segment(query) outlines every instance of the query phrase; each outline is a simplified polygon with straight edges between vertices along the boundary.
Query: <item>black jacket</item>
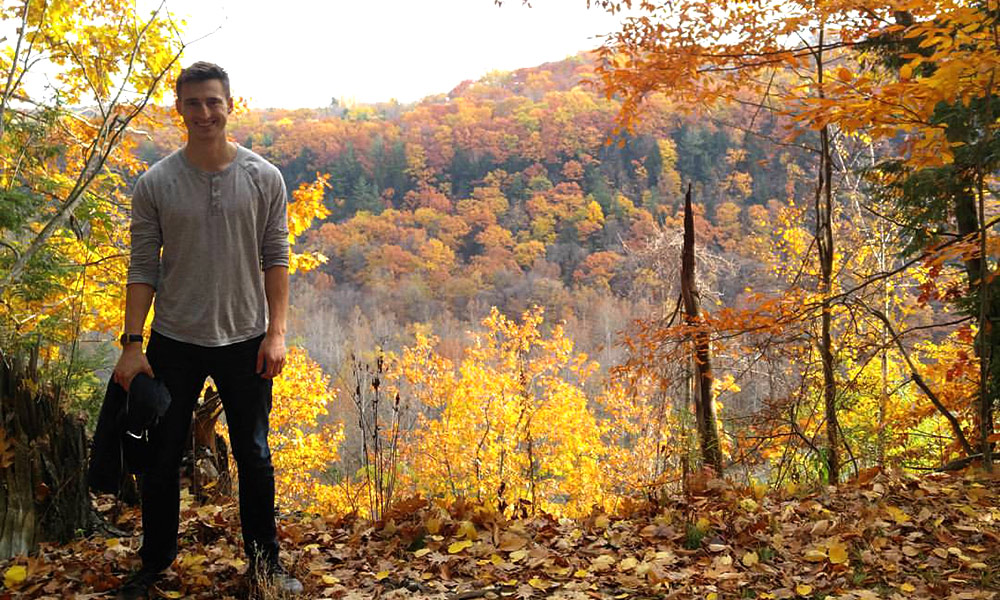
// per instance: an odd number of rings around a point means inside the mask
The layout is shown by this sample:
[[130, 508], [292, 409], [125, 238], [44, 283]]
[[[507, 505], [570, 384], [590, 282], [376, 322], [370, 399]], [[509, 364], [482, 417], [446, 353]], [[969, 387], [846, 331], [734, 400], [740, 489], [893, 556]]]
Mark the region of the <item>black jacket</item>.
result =
[[169, 406], [171, 399], [165, 383], [140, 372], [132, 381], [129, 392], [113, 381], [109, 382], [98, 418], [97, 426], [93, 437], [87, 478], [89, 487], [95, 492], [118, 493], [126, 469], [131, 473], [141, 473], [147, 466], [151, 452], [149, 445], [149, 431], [154, 428]]

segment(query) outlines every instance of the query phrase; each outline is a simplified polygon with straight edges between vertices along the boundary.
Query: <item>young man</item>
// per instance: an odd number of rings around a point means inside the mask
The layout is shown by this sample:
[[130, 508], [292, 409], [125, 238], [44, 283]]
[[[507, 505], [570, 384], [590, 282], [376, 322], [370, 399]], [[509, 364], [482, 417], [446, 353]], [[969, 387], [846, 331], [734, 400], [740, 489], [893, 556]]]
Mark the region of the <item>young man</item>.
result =
[[[288, 236], [285, 186], [278, 170], [258, 155], [226, 140], [226, 123], [233, 106], [227, 73], [215, 64], [198, 62], [183, 70], [176, 82], [176, 109], [183, 118], [188, 138], [185, 146], [153, 165], [136, 183], [133, 198], [131, 232], [131, 258], [127, 283], [123, 352], [114, 370], [114, 380], [127, 389], [134, 375], [142, 371], [165, 382], [173, 401], [150, 438], [156, 455], [141, 481], [143, 542], [140, 552], [143, 567], [119, 590], [118, 599], [145, 598], [162, 573], [176, 558], [179, 518], [179, 468], [197, 398], [209, 375], [220, 391], [239, 475], [240, 518], [252, 585], [266, 579], [283, 592], [301, 593], [302, 585], [284, 572], [279, 563], [274, 510], [274, 474], [267, 440], [273, 378], [281, 372], [286, 357], [285, 337], [288, 300]], [[155, 295], [155, 311], [146, 355], [142, 351], [143, 326]]]

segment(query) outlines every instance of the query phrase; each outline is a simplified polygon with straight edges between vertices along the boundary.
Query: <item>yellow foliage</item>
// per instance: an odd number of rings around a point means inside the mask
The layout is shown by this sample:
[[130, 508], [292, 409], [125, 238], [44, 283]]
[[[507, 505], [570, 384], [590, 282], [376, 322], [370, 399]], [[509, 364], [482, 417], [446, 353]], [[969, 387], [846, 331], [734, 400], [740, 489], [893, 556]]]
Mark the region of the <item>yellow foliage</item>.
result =
[[550, 512], [577, 515], [587, 512], [593, 503], [602, 503], [604, 495], [600, 465], [604, 451], [599, 423], [590, 409], [582, 387], [594, 367], [585, 355], [576, 355], [561, 326], [554, 326], [548, 336], [541, 333], [542, 311], [539, 307], [523, 314], [519, 323], [502, 315], [494, 308], [483, 322], [484, 329], [457, 367], [434, 351], [436, 340], [420, 335], [415, 346], [405, 349], [396, 376], [410, 385], [415, 399], [427, 407], [402, 453], [410, 469], [410, 486], [433, 496], [475, 498], [485, 502], [513, 505], [523, 500]]
[[291, 508], [321, 512], [344, 508], [343, 504], [334, 500], [338, 495], [334, 485], [324, 479], [323, 473], [338, 458], [338, 447], [344, 436], [342, 425], [328, 422], [328, 408], [335, 398], [335, 391], [330, 388], [329, 378], [302, 348], [292, 346], [289, 350], [283, 372], [274, 382], [269, 441], [275, 470], [276, 492], [278, 501]]

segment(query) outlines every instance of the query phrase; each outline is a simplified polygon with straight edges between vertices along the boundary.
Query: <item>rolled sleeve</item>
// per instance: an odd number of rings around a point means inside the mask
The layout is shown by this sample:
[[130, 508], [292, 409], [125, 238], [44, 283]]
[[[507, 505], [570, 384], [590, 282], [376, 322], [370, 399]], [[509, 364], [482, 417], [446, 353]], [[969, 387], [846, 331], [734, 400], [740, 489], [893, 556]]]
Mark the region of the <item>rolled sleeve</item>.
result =
[[162, 244], [162, 237], [157, 210], [143, 179], [137, 181], [133, 194], [130, 230], [131, 246], [127, 283], [145, 283], [157, 289], [159, 281], [160, 251]]
[[264, 270], [276, 266], [289, 266], [289, 233], [287, 221], [287, 194], [285, 184], [280, 174], [275, 168], [274, 181], [268, 208], [267, 220], [265, 225], [261, 251], [261, 263]]

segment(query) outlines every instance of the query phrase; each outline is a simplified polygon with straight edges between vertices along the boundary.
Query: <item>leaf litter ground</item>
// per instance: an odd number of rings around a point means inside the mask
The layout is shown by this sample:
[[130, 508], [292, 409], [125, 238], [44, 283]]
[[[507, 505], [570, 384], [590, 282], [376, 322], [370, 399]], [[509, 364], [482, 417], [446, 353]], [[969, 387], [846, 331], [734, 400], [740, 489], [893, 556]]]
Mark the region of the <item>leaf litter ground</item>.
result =
[[[468, 600], [475, 598], [634, 599], [688, 598], [831, 599], [846, 600], [932, 598], [967, 600], [1000, 598], [1000, 480], [970, 473], [920, 476], [876, 474], [863, 481], [812, 494], [758, 497], [717, 480], [708, 481], [702, 493], [678, 498], [656, 506], [632, 506], [623, 517], [596, 513], [578, 521], [542, 515], [513, 518], [465, 501], [444, 505], [419, 499], [404, 500], [378, 525], [356, 517], [286, 515], [279, 524], [284, 563], [305, 583], [305, 598], [360, 599], [366, 598]], [[16, 558], [0, 565], [5, 578], [1, 598], [105, 598], [135, 566], [140, 537], [126, 534], [137, 529], [138, 513], [104, 501], [97, 506], [125, 534], [120, 537], [93, 536], [64, 545], [46, 545], [37, 556]], [[182, 504], [181, 553], [157, 590], [165, 598], [242, 598], [247, 596], [236, 505], [192, 505], [188, 496]]]

